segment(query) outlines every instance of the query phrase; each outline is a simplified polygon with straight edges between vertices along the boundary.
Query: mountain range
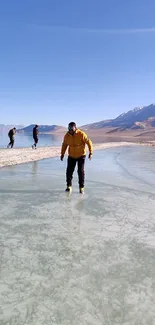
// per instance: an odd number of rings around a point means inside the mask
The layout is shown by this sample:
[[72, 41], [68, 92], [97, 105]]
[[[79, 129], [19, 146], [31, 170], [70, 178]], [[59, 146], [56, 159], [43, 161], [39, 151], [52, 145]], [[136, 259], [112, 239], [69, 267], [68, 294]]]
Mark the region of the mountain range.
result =
[[[66, 128], [62, 126], [54, 125], [39, 125], [39, 133], [49, 133], [62, 132], [66, 130]], [[23, 133], [23, 132], [26, 133], [32, 133], [33, 129], [33, 127], [36, 125], [32, 124], [28, 126], [23, 128], [18, 129], [18, 132]]]
[[10, 125], [0, 124], [0, 131], [7, 131], [13, 128], [14, 127], [16, 127], [16, 129], [20, 129], [24, 127], [24, 125]]
[[82, 128], [95, 129], [103, 128], [107, 127], [112, 128], [117, 128], [122, 130], [129, 129], [144, 129], [147, 127], [155, 127], [155, 104], [150, 104], [152, 105], [141, 107], [137, 107], [132, 110], [128, 111], [127, 113], [123, 113], [114, 119], [109, 120], [105, 120], [98, 122], [82, 126]]
[[[87, 134], [97, 140], [100, 138], [101, 141], [116, 141], [121, 139], [131, 140], [131, 136], [133, 141], [137, 141], [137, 136], [142, 140], [155, 140], [155, 104], [148, 105], [150, 106], [137, 107], [127, 112], [120, 115], [113, 119], [105, 120], [85, 125], [77, 126], [88, 133]], [[51, 125], [39, 125], [39, 133], [57, 134], [57, 135], [65, 133], [67, 130], [67, 128], [57, 125], [53, 124]], [[26, 127], [20, 126], [16, 126], [18, 131], [18, 132], [31, 133], [35, 124], [32, 124]], [[2, 124], [0, 124], [0, 129], [7, 128], [11, 128], [11, 126], [5, 126]]]
[[111, 142], [124, 141], [139, 142], [155, 141], [155, 104], [148, 105], [150, 106], [137, 107], [125, 113], [123, 113], [114, 119], [107, 120], [103, 120], [99, 122], [88, 124], [81, 127], [93, 140], [98, 142], [102, 142], [113, 141]]
[[[121, 131], [130, 130], [144, 130], [148, 128], [154, 128], [155, 126], [155, 104], [148, 105], [150, 106], [137, 107], [125, 113], [123, 113], [114, 119], [104, 120], [97, 122], [81, 126], [78, 126], [82, 129], [88, 130], [101, 129], [105, 128], [110, 129], [110, 132], [115, 132], [119, 130]], [[52, 124], [54, 125], [39, 125], [39, 132], [42, 133], [50, 133], [61, 132], [66, 131], [66, 128], [62, 126], [56, 125]], [[34, 126], [33, 124], [23, 128], [19, 128], [19, 130], [17, 131], [24, 132], [31, 132]]]

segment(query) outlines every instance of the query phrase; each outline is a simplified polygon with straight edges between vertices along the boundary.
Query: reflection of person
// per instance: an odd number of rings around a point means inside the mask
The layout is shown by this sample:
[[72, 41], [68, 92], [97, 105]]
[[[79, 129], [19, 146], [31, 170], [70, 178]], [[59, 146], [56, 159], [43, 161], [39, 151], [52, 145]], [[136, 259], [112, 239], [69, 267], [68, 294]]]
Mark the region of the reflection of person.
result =
[[60, 156], [61, 161], [63, 161], [64, 155], [68, 146], [69, 146], [68, 154], [68, 158], [66, 174], [66, 178], [67, 186], [66, 191], [69, 192], [72, 190], [72, 183], [73, 173], [77, 162], [78, 166], [78, 170], [79, 188], [80, 193], [84, 193], [84, 189], [85, 173], [84, 169], [86, 154], [85, 145], [87, 144], [89, 151], [89, 159], [91, 159], [93, 150], [92, 145], [92, 141], [87, 137], [86, 133], [77, 128], [75, 122], [70, 122], [68, 126], [68, 131], [65, 135], [63, 141], [61, 151], [61, 158]]
[[36, 125], [35, 126], [33, 129], [33, 134], [34, 144], [32, 145], [32, 149], [34, 149], [35, 148], [36, 150], [36, 144], [37, 146], [38, 140], [38, 135], [39, 131], [38, 133], [38, 127], [40, 126]]
[[11, 146], [12, 149], [14, 145], [14, 139], [16, 132], [16, 128], [15, 127], [9, 131], [8, 136], [10, 140], [10, 141], [7, 147], [8, 148]]
[[35, 176], [36, 176], [37, 172], [38, 165], [38, 161], [34, 161], [32, 164], [32, 175]]

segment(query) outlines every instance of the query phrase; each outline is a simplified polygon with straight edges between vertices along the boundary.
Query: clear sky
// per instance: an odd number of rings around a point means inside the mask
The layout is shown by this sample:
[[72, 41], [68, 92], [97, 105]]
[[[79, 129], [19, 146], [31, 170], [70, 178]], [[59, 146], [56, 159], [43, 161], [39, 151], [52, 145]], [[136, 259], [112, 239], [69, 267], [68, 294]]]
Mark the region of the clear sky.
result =
[[67, 125], [69, 121], [74, 120], [80, 125], [114, 117], [123, 112], [138, 106], [148, 105], [155, 102], [155, 0], [32, 0], [5, 0], [0, 3], [0, 123], [11, 124], [21, 123], [26, 125], [31, 123]]

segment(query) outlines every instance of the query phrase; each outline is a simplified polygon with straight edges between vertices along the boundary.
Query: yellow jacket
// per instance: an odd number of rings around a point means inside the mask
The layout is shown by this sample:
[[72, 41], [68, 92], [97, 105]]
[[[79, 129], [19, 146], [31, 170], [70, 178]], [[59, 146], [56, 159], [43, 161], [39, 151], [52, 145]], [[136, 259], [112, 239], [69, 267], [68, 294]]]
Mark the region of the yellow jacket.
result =
[[86, 155], [86, 151], [85, 146], [87, 144], [89, 150], [89, 154], [90, 152], [92, 155], [93, 150], [92, 145], [92, 141], [89, 139], [88, 138], [85, 132], [84, 132], [79, 129], [77, 129], [74, 134], [75, 135], [71, 135], [68, 131], [65, 135], [64, 138], [62, 145], [61, 151], [61, 155], [64, 155], [68, 146], [69, 146], [68, 152], [69, 156], [74, 158], [78, 158], [82, 156]]

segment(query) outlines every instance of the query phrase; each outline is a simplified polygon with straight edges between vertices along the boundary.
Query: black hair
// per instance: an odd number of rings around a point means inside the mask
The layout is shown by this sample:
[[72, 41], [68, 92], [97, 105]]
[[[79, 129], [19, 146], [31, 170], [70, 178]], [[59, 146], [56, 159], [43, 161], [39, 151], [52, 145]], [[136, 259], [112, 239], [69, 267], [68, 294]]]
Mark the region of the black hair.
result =
[[69, 125], [69, 127], [71, 127], [75, 126], [76, 128], [76, 123], [74, 122], [70, 122]]

